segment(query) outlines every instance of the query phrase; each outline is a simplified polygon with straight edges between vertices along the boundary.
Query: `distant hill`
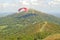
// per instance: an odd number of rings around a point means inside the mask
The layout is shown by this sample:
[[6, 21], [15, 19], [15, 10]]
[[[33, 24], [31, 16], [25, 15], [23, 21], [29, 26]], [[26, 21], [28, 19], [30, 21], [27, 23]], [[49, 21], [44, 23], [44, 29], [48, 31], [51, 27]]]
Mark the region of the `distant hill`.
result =
[[52, 13], [52, 15], [53, 15], [60, 18], [60, 13]]
[[27, 12], [23, 12], [17, 13], [3, 17], [0, 18], [0, 40], [41, 40], [45, 38], [50, 35], [58, 33], [60, 33], [60, 18], [55, 17], [55, 16], [44, 13], [33, 9], [29, 9], [29, 11]]
[[0, 12], [0, 17], [4, 17], [15, 13], [12, 12]]
[[60, 18], [60, 13], [56, 14], [54, 15]]

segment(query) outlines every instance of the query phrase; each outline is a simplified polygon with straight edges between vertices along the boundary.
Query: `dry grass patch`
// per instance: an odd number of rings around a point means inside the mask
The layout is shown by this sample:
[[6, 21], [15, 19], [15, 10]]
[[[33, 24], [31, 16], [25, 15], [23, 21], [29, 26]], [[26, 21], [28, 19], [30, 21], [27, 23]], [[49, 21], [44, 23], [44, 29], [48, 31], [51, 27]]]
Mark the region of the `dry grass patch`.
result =
[[47, 37], [44, 39], [42, 40], [60, 40], [60, 34], [53, 34], [55, 35], [51, 35]]

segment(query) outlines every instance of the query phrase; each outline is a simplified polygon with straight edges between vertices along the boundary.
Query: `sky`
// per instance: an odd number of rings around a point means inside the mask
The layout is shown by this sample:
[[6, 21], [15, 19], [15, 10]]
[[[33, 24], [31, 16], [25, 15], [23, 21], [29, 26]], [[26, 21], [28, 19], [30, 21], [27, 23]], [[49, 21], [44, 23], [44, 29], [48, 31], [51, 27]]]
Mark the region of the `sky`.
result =
[[18, 9], [24, 7], [32, 8], [43, 12], [50, 13], [60, 13], [60, 0], [0, 0], [0, 12], [17, 12]]

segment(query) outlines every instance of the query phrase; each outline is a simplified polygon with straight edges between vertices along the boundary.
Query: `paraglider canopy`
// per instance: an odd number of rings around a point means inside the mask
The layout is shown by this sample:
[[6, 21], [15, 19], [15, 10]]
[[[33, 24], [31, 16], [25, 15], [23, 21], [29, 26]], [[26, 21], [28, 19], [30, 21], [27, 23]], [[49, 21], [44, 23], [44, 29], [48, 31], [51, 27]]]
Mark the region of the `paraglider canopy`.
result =
[[28, 8], [22, 7], [24, 8], [19, 8], [18, 11], [19, 12], [23, 11], [26, 12], [28, 11]]

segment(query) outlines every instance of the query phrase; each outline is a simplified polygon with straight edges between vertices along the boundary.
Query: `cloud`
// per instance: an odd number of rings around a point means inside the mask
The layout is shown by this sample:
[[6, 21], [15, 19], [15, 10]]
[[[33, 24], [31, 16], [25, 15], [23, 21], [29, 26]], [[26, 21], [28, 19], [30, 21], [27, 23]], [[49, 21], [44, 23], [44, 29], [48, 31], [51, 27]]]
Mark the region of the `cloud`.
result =
[[34, 5], [39, 5], [39, 4], [38, 0], [31, 0], [31, 4]]
[[21, 1], [21, 4], [24, 5], [28, 5], [30, 4], [26, 1]]
[[12, 7], [16, 7], [18, 5], [14, 3], [0, 3], [0, 8], [3, 7], [3, 8]]
[[30, 3], [33, 5], [39, 5], [39, 3]]
[[26, 6], [33, 5], [38, 5], [38, 3], [39, 5], [38, 0], [21, 0], [23, 1], [20, 0], [20, 3], [23, 5], [28, 5]]
[[29, 7], [34, 6], [46, 7], [48, 6], [45, 2], [47, 1], [45, 0], [20, 0], [20, 4], [26, 6], [31, 6]]
[[17, 8], [24, 7], [25, 7], [37, 9], [44, 11], [48, 10], [46, 11], [50, 12], [48, 11], [55, 11], [53, 12], [58, 11], [60, 12], [59, 9], [60, 11], [60, 0], [49, 0], [51, 1], [47, 0], [19, 0], [21, 1], [17, 0], [12, 1], [14, 0], [4, 0], [6, 1], [2, 0], [0, 2], [0, 12], [7, 11], [11, 11], [9, 12], [15, 11], [15, 12], [19, 9]]
[[52, 6], [60, 7], [60, 0], [53, 0], [48, 3], [51, 7]]
[[9, 11], [13, 12], [18, 9], [17, 6], [18, 8], [18, 4], [14, 3], [0, 3], [0, 12], [9, 12]]
[[31, 2], [35, 2], [39, 0], [31, 0]]

